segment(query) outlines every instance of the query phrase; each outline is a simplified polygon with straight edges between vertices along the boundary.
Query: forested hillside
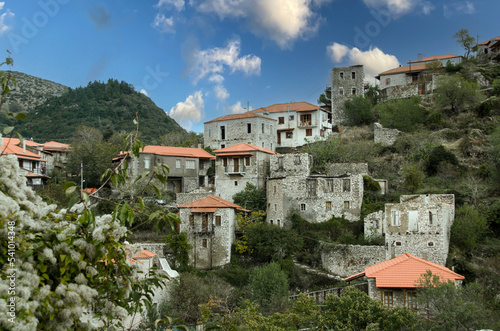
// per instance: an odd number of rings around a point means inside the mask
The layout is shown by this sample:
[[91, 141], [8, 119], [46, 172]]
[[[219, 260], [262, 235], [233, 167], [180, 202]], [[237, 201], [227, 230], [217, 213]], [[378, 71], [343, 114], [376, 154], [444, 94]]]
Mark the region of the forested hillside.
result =
[[41, 142], [52, 140], [63, 142], [69, 142], [77, 127], [84, 126], [99, 129], [106, 138], [117, 132], [133, 132], [137, 128], [133, 121], [137, 117], [139, 124], [139, 137], [145, 144], [154, 144], [159, 137], [172, 132], [184, 132], [184, 130], [148, 97], [135, 91], [133, 87], [125, 82], [109, 79], [107, 83], [97, 82], [91, 82], [87, 86], [69, 90], [60, 96], [52, 97], [36, 107], [29, 113], [27, 117], [15, 127], [23, 136], [33, 138], [34, 141]]

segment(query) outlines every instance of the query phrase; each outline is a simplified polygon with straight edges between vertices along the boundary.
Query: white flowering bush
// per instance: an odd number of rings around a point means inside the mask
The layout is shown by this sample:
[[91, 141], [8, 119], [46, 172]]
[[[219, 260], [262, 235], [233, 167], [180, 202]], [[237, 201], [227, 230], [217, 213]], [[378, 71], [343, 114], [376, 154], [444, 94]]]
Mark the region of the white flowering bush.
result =
[[[56, 210], [56, 205], [47, 205], [26, 183], [26, 179], [18, 173], [17, 159], [13, 156], [1, 156], [0, 161], [0, 238], [1, 242], [0, 257], [1, 274], [0, 293], [0, 329], [15, 330], [70, 330], [114, 329], [122, 327], [125, 317], [142, 312], [143, 302], [148, 309], [153, 288], [162, 284], [160, 276], [138, 280], [135, 269], [128, 262], [127, 252], [123, 243], [129, 232], [124, 224], [133, 222], [134, 211], [126, 201], [117, 205], [113, 214], [96, 217], [87, 204], [89, 197], [79, 194], [72, 186], [66, 191], [82, 198], [78, 205], [73, 198], [70, 209]], [[114, 176], [120, 174], [115, 170]]]

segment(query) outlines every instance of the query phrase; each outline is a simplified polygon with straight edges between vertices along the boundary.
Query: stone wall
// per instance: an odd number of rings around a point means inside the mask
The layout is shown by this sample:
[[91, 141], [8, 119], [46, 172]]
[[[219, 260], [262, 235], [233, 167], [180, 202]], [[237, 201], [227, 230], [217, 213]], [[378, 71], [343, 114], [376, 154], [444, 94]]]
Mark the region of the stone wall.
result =
[[136, 243], [132, 245], [132, 246], [137, 249], [137, 253], [143, 250], [144, 249], [152, 252], [156, 254], [160, 258], [166, 257], [164, 255], [164, 250], [165, 244], [163, 243]]
[[384, 246], [370, 246], [348, 245], [331, 245], [323, 245], [321, 256], [323, 268], [329, 272], [342, 277], [347, 277], [363, 271], [367, 267], [386, 260], [386, 251]]
[[326, 171], [327, 175], [332, 176], [338, 176], [347, 174], [358, 175], [356, 174], [364, 175], [368, 175], [368, 164], [365, 162], [334, 162], [326, 164]]
[[[344, 105], [345, 101], [350, 99], [354, 96], [364, 96], [364, 69], [362, 65], [355, 65], [348, 67], [334, 67], [331, 71], [331, 95], [333, 119], [333, 124], [342, 123], [346, 120], [344, 112]], [[356, 78], [352, 79], [352, 74], [354, 73], [355, 77]], [[355, 95], [351, 94], [355, 88]]]
[[419, 94], [419, 88], [418, 84], [411, 84], [407, 85], [404, 81], [402, 85], [392, 86], [382, 89], [380, 93], [381, 103], [392, 99], [397, 99], [410, 98]]
[[374, 123], [374, 142], [380, 144], [384, 146], [392, 146], [394, 143], [398, 135], [402, 134], [399, 130], [395, 129], [384, 128], [381, 124], [378, 123]]

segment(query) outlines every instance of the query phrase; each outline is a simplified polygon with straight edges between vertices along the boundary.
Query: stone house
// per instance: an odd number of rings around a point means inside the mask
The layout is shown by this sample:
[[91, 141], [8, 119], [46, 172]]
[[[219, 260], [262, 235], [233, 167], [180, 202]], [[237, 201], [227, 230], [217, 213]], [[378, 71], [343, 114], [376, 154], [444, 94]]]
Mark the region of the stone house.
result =
[[416, 299], [416, 292], [419, 280], [426, 272], [431, 271], [433, 275], [437, 275], [442, 282], [452, 281], [456, 286], [460, 286], [465, 277], [456, 273], [449, 269], [441, 265], [426, 260], [408, 253], [404, 253], [394, 258], [366, 267], [364, 271], [345, 278], [347, 282], [360, 278], [364, 278], [368, 283], [368, 296], [374, 300], [381, 300], [386, 307], [391, 308], [397, 306], [406, 307], [412, 310], [422, 310], [428, 307], [422, 307], [417, 304]]
[[236, 211], [245, 211], [242, 207], [216, 196], [208, 196], [179, 206], [179, 215], [181, 220], [180, 231], [187, 233], [189, 244], [193, 247], [189, 252], [190, 261], [193, 266], [198, 269], [209, 269], [226, 265], [230, 262], [231, 256], [231, 246], [235, 239]]
[[214, 149], [221, 149], [243, 142], [259, 146], [273, 150], [276, 148], [276, 136], [277, 120], [263, 115], [251, 112], [245, 112], [247, 113], [226, 115], [204, 123], [204, 145]]
[[129, 169], [131, 176], [137, 176], [143, 172], [152, 169], [159, 164], [163, 164], [169, 166], [169, 172], [167, 182], [167, 189], [175, 193], [190, 192], [201, 187], [209, 189], [209, 171], [215, 158], [214, 156], [202, 149], [198, 148], [177, 147], [163, 146], [146, 146], [140, 150], [138, 158], [131, 158], [129, 152], [122, 154], [112, 161], [119, 162], [124, 158], [129, 162]]
[[463, 57], [459, 55], [445, 54], [447, 55], [441, 55], [428, 57], [408, 62], [408, 66], [401, 66], [383, 72], [374, 78], [379, 79], [380, 100], [384, 101], [395, 98], [407, 98], [418, 95], [427, 94], [431, 92], [435, 89], [435, 78], [436, 74], [427, 68], [427, 64], [437, 60], [442, 66], [446, 66], [448, 62], [455, 65], [461, 63]]
[[493, 38], [489, 40], [482, 42], [477, 45], [477, 57], [480, 62], [485, 63], [490, 61], [494, 61], [499, 62], [500, 60], [500, 35], [499, 37]]
[[17, 158], [19, 167], [19, 173], [25, 176], [28, 184], [35, 189], [43, 187], [42, 186], [49, 178], [46, 171], [46, 165], [47, 161], [41, 156], [41, 152], [33, 151], [31, 150], [30, 146], [33, 148], [39, 144], [24, 139], [22, 143], [18, 138], [2, 138], [0, 135], [0, 156], [13, 155]]
[[334, 67], [331, 71], [331, 90], [332, 112], [335, 123], [341, 123], [345, 120], [344, 109], [344, 105], [345, 101], [350, 99], [355, 96], [364, 96], [364, 69], [363, 65], [354, 65], [349, 67]]
[[366, 237], [375, 236], [385, 236], [386, 259], [390, 259], [399, 254], [409, 253], [441, 265], [445, 265], [448, 254], [451, 227], [454, 219], [455, 212], [454, 195], [447, 194], [437, 195], [404, 195], [400, 197], [400, 203], [385, 204], [385, 210], [367, 215], [364, 221], [364, 232]]
[[[318, 139], [324, 139], [328, 134], [332, 132], [332, 116], [331, 112], [325, 109], [307, 102], [291, 102], [271, 105], [250, 111], [251, 113], [258, 114], [271, 118], [277, 121], [277, 125], [274, 130], [275, 139], [277, 148], [294, 148], [302, 146], [308, 141], [312, 141]], [[270, 147], [266, 145], [258, 145], [264, 147]]]
[[216, 156], [215, 177], [215, 185], [217, 193], [225, 200], [232, 201], [234, 195], [245, 189], [247, 183], [250, 183], [260, 189], [266, 189], [266, 179], [269, 174], [269, 158], [276, 153], [269, 149], [246, 143], [241, 143], [236, 145], [213, 151]]
[[314, 175], [309, 172], [312, 164], [312, 156], [304, 153], [296, 154], [273, 155], [270, 159], [270, 176], [267, 182], [267, 222], [281, 226], [291, 226], [291, 224], [285, 224], [291, 213], [296, 212], [311, 223], [317, 223], [326, 221], [332, 217], [344, 217], [351, 221], [359, 221], [363, 194], [363, 179], [361, 174], [349, 174], [333, 175], [329, 173], [325, 175]]

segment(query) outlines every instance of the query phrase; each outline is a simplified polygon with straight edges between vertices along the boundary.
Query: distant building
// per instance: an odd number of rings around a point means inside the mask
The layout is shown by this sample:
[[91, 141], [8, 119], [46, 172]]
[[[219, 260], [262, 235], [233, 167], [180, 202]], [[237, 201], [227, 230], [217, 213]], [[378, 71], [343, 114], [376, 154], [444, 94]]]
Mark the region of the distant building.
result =
[[482, 42], [478, 44], [477, 57], [479, 61], [483, 63], [491, 61], [500, 62], [500, 35], [499, 37], [493, 38], [489, 40]]
[[146, 146], [140, 150], [138, 158], [131, 158], [129, 152], [125, 153], [114, 159], [114, 162], [118, 162], [125, 157], [129, 164], [129, 169], [131, 176], [137, 176], [143, 172], [152, 169], [159, 164], [166, 164], [169, 168], [169, 172], [167, 182], [167, 189], [175, 193], [188, 193], [201, 187], [209, 189], [209, 171], [215, 158], [214, 156], [202, 149], [198, 148], [177, 147], [163, 146]]
[[348, 67], [334, 67], [331, 71], [331, 95], [333, 119], [335, 123], [342, 123], [345, 121], [344, 108], [344, 102], [356, 96], [364, 96], [364, 69], [363, 65], [355, 65]]
[[269, 162], [270, 156], [275, 154], [274, 151], [251, 144], [245, 143], [242, 143], [214, 151], [216, 158], [215, 186], [218, 194], [225, 200], [232, 201], [235, 194], [244, 190], [248, 182], [260, 189], [265, 189], [266, 185], [266, 179], [269, 175]]
[[276, 136], [277, 120], [263, 115], [251, 112], [245, 112], [247, 113], [226, 115], [209, 121], [204, 123], [204, 142], [205, 146], [215, 149], [221, 149], [241, 143], [253, 144], [265, 148], [272, 150], [276, 149]]

